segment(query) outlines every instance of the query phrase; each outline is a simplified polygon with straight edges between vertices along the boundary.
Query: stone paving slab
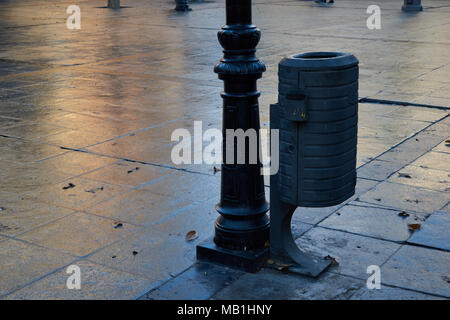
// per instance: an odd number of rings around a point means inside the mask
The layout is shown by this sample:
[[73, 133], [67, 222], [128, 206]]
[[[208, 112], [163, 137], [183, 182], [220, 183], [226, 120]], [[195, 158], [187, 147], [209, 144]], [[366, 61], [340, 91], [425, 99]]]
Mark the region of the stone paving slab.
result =
[[138, 187], [142, 185], [151, 183], [156, 180], [162, 178], [172, 172], [167, 168], [135, 163], [128, 161], [119, 161], [84, 175], [84, 177], [90, 179], [118, 185], [122, 185], [130, 187]]
[[86, 208], [104, 200], [111, 198], [115, 195], [129, 191], [131, 188], [101, 182], [83, 178], [81, 177], [74, 177], [76, 178], [66, 180], [60, 183], [40, 187], [32, 193], [26, 195], [26, 199], [33, 199], [37, 201], [44, 202], [52, 205], [59, 206], [76, 210], [80, 210]]
[[7, 300], [116, 300], [133, 299], [150, 286], [148, 279], [140, 277], [124, 272], [116, 270], [86, 261], [82, 260], [78, 261], [74, 261], [73, 265], [80, 267], [81, 285], [80, 289], [67, 289], [66, 283], [69, 275], [66, 271], [67, 268], [60, 269], [54, 273], [39, 280], [26, 287], [14, 292], [6, 297]]
[[[424, 168], [428, 168], [446, 171], [450, 171], [450, 154], [443, 152], [429, 152], [415, 161], [411, 165], [418, 166]], [[432, 150], [439, 150], [439, 146]], [[443, 142], [443, 143], [445, 147], [445, 142]]]
[[[404, 213], [403, 211], [347, 205], [336, 212], [319, 224], [319, 226], [348, 232], [371, 237], [398, 242], [406, 242], [411, 235], [407, 224], [421, 223], [424, 218], [420, 215]], [[403, 218], [402, 214], [407, 216]]]
[[[213, 224], [217, 216], [214, 207], [216, 200], [211, 201], [195, 203], [189, 207], [177, 210], [167, 215], [165, 219], [152, 226], [134, 234], [130, 237], [103, 249], [88, 257], [89, 260], [107, 266], [132, 273], [141, 276], [150, 277], [155, 280], [154, 285], [155, 286], [175, 276], [190, 267], [195, 261], [195, 251], [196, 245], [212, 236], [213, 232]], [[185, 235], [192, 230], [197, 232], [198, 238], [191, 241], [185, 241]], [[160, 259], [163, 252], [164, 259]]]
[[450, 181], [449, 172], [427, 168], [424, 168], [411, 165], [408, 165], [392, 176], [387, 180], [391, 182], [403, 184], [437, 191], [444, 192], [450, 191]]
[[71, 151], [68, 151], [63, 154], [58, 156], [53, 157], [44, 161], [43, 163], [50, 168], [66, 173], [70, 175], [78, 175], [89, 172], [116, 162], [117, 160], [111, 158], [105, 157], [101, 157], [87, 153]]
[[331, 267], [330, 272], [354, 277], [362, 279], [367, 279], [367, 267], [371, 265], [376, 265], [380, 266], [388, 260], [392, 254], [396, 252], [400, 246], [395, 243], [343, 232], [317, 227], [310, 230], [296, 240], [297, 245], [303, 250], [316, 256], [326, 258], [328, 255], [336, 259], [339, 264]]
[[441, 192], [424, 189], [401, 184], [393, 183], [385, 181], [379, 184], [373, 189], [369, 191], [360, 197], [361, 201], [397, 209], [402, 210], [411, 211], [419, 213], [425, 213], [429, 214], [443, 207], [449, 199], [448, 193]]
[[12, 239], [8, 239], [1, 242], [0, 259], [0, 281], [2, 285], [0, 287], [0, 298], [5, 295], [24, 286], [33, 281], [38, 279], [47, 274], [53, 272], [59, 268], [67, 265], [75, 260], [75, 257], [53, 250], [30, 244], [25, 242]]
[[433, 149], [433, 151], [446, 153], [450, 153], [450, 137], [444, 141]]
[[363, 178], [369, 179], [373, 179], [379, 181], [385, 180], [389, 177], [395, 172], [402, 168], [404, 165], [401, 163], [379, 160], [377, 159], [366, 164], [359, 168], [358, 167], [357, 173], [358, 177]]
[[450, 203], [445, 206], [445, 207], [440, 210], [442, 211], [449, 212], [450, 214]]
[[410, 300], [445, 300], [445, 298], [440, 297], [421, 293], [414, 291], [397, 288], [393, 288], [384, 286], [380, 289], [368, 289], [364, 287], [355, 292], [349, 300]]
[[124, 223], [118, 225], [116, 221], [87, 214], [78, 212], [20, 235], [17, 238], [39, 245], [59, 250], [78, 256], [85, 256], [105, 246], [121, 239], [138, 231], [140, 228]]
[[245, 272], [229, 268], [203, 262], [198, 262], [189, 269], [174, 279], [141, 297], [140, 299], [145, 300], [203, 300], [208, 299], [215, 295], [220, 290], [234, 282], [246, 273]]
[[22, 233], [26, 232], [73, 213], [73, 210], [59, 207], [56, 207], [41, 203], [37, 203], [34, 201], [25, 200], [13, 201], [9, 201], [1, 202], [0, 207], [0, 234], [4, 234], [10, 236], [16, 236]]
[[450, 236], [449, 232], [450, 228], [450, 213], [442, 211], [437, 211], [431, 215], [421, 227], [420, 229], [416, 231], [408, 241], [408, 243], [420, 245], [450, 251]]
[[450, 283], [448, 277], [450, 270], [450, 253], [437, 250], [406, 245], [397, 252], [392, 257], [386, 264], [381, 267], [382, 283], [384, 283], [425, 293], [439, 295], [450, 299]]
[[289, 276], [285, 273], [269, 269], [265, 269], [256, 274], [246, 274], [233, 283], [216, 294], [212, 299], [221, 300], [252, 300], [256, 299], [261, 300], [293, 300], [316, 299], [348, 299], [359, 289], [364, 285], [363, 281], [352, 278], [330, 273], [325, 274], [316, 279], [294, 275]]
[[13, 161], [25, 164], [30, 164], [63, 154], [68, 151], [62, 149], [58, 147], [42, 144], [37, 142], [26, 141], [20, 141], [16, 139], [7, 139], [11, 141], [9, 143], [2, 141], [0, 148], [0, 160]]

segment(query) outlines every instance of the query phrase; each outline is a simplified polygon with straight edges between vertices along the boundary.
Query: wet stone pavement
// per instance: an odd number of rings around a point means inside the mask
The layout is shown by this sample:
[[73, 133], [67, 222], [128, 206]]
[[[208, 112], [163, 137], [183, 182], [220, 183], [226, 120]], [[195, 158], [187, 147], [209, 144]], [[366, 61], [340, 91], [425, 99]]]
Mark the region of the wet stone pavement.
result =
[[[224, 22], [224, 1], [195, 1], [190, 13], [175, 13], [173, 1], [122, 0], [122, 10], [105, 9], [106, 1], [77, 1], [81, 9], [81, 30], [66, 29], [67, 9], [72, 1], [0, 0], [0, 299], [414, 299], [450, 298], [450, 177], [450, 18], [450, 4], [445, 0], [423, 0], [424, 11], [415, 15], [400, 12], [402, 0], [386, 0], [381, 3], [382, 29], [370, 31], [366, 26], [368, 1], [339, 0], [332, 6], [317, 6], [311, 1], [254, 0], [254, 23], [263, 31], [257, 54], [268, 67], [259, 83], [261, 126], [269, 127], [269, 104], [277, 101], [277, 64], [285, 55], [309, 51], [351, 51], [360, 61], [359, 97], [402, 102], [398, 104], [360, 103], [359, 108], [358, 173], [357, 194], [342, 205], [319, 209], [298, 208], [293, 218], [293, 230], [298, 245], [314, 254], [333, 257], [338, 262], [316, 280], [267, 268], [253, 274], [195, 261], [195, 245], [212, 236], [219, 191], [220, 174], [210, 165], [174, 165], [171, 161], [171, 133], [178, 128], [193, 129], [193, 121], [203, 121], [203, 128], [221, 128], [221, 83], [211, 68], [223, 56], [215, 34]], [[68, 290], [66, 267], [73, 264], [80, 266], [82, 281], [80, 290]], [[368, 265], [380, 266], [382, 290], [368, 290], [366, 285]], [[186, 232], [194, 229], [200, 237], [186, 242]]]

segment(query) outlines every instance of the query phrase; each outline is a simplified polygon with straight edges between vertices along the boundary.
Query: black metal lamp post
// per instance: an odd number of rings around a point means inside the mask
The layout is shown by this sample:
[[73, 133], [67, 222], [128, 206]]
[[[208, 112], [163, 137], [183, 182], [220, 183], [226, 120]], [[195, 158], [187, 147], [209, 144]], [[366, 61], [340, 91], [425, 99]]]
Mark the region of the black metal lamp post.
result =
[[108, 4], [107, 7], [109, 8], [116, 9], [120, 9], [120, 0], [108, 0]]
[[[221, 174], [221, 194], [220, 201], [216, 208], [220, 215], [215, 224], [215, 232], [214, 241], [197, 246], [197, 258], [241, 268], [250, 272], [256, 272], [268, 257], [268, 249], [266, 243], [269, 239], [269, 220], [266, 214], [269, 208], [265, 198], [263, 177], [261, 173], [262, 164], [258, 158], [256, 165], [249, 163], [249, 146], [245, 145], [246, 160], [245, 164], [235, 164], [223, 163]], [[223, 160], [227, 160], [226, 129], [256, 130], [259, 139], [259, 115], [258, 98], [260, 94], [257, 90], [256, 82], [265, 70], [265, 65], [255, 57], [255, 53], [261, 34], [259, 29], [252, 25], [251, 10], [251, 0], [226, 0], [226, 24], [218, 33], [218, 39], [223, 48], [224, 56], [214, 69], [220, 79], [224, 81], [224, 90], [221, 95], [223, 99]], [[236, 158], [237, 149], [235, 140], [234, 145], [234, 154]]]

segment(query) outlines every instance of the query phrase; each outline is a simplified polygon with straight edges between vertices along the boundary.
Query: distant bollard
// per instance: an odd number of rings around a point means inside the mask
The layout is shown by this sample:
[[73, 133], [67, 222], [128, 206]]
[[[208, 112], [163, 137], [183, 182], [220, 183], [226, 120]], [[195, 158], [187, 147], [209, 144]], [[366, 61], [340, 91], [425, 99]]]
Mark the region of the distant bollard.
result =
[[108, 0], [108, 4], [107, 7], [109, 8], [116, 9], [120, 9], [120, 0]]
[[421, 0], [404, 0], [404, 3], [402, 7], [402, 10], [406, 12], [413, 12], [422, 11], [423, 9], [422, 5], [421, 4]]
[[282, 60], [279, 64], [279, 88], [278, 103], [270, 106], [270, 129], [279, 129], [280, 167], [278, 174], [271, 176], [270, 187], [270, 218], [271, 222], [270, 237], [270, 250], [271, 260], [292, 266], [288, 270], [315, 277], [330, 265], [330, 260], [310, 256], [301, 251], [296, 245], [291, 232], [291, 217], [298, 206], [309, 207], [325, 207], [337, 205], [354, 195], [356, 182], [356, 160], [358, 105], [358, 60], [351, 54], [332, 52], [315, 52], [291, 56]]
[[175, 0], [176, 4], [175, 10], [178, 11], [189, 11], [193, 10], [188, 6], [188, 0]]

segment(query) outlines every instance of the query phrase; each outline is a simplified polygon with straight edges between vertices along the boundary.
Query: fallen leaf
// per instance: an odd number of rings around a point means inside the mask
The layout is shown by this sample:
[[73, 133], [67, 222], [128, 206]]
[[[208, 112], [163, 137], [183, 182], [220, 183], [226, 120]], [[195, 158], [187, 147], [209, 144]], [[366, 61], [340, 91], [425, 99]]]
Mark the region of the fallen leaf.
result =
[[398, 216], [405, 218], [411, 215], [409, 215], [409, 214], [404, 211], [403, 211], [399, 213], [398, 212]]
[[285, 264], [277, 262], [275, 263], [277, 267], [275, 268], [279, 271], [286, 271], [293, 265], [288, 264]]
[[414, 231], [419, 229], [421, 228], [421, 224], [408, 224], [408, 226], [409, 230], [414, 232]]
[[328, 259], [330, 260], [332, 265], [335, 266], [339, 265], [338, 261], [333, 257], [332, 257], [329, 255], [328, 255], [323, 259]]
[[407, 178], [411, 179], [412, 178], [409, 174], [405, 173], [398, 173], [398, 177], [403, 178]]
[[185, 238], [186, 241], [190, 241], [194, 240], [198, 238], [198, 235], [196, 231], [194, 230], [189, 231], [186, 235]]

